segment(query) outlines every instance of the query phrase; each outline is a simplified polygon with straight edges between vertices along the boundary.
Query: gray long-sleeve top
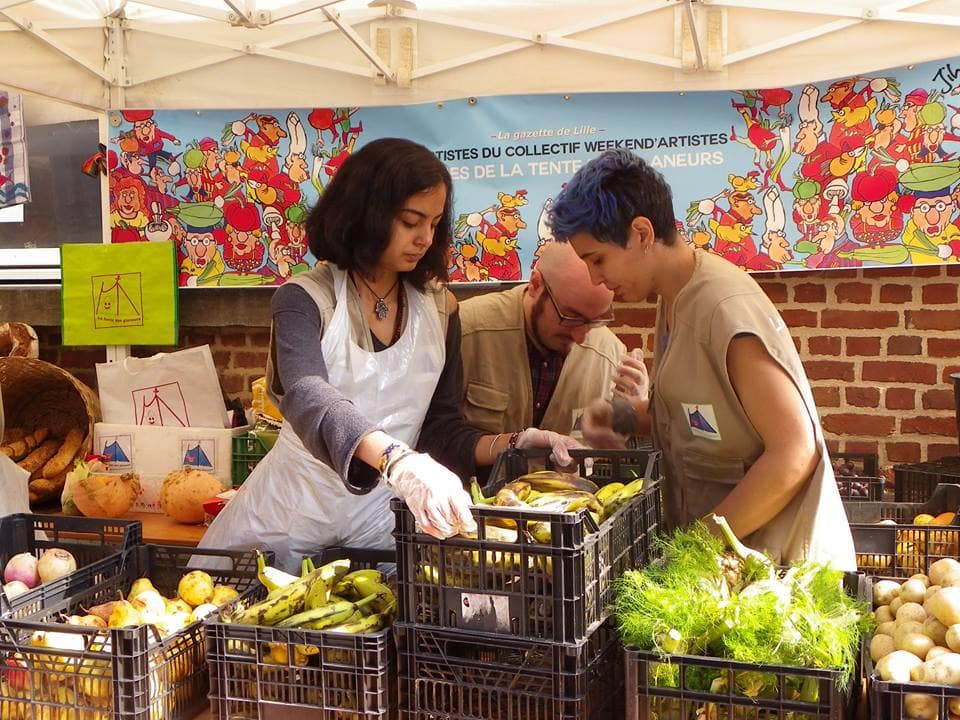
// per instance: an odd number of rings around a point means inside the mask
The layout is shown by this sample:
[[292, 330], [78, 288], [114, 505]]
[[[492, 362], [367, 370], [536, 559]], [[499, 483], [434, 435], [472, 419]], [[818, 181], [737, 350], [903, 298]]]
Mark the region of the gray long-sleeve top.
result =
[[[277, 290], [272, 298], [273, 336], [277, 376], [283, 390], [280, 410], [310, 453], [330, 464], [351, 492], [361, 494], [373, 489], [378, 479], [377, 471], [353, 457], [362, 436], [380, 428], [378, 418], [367, 418], [359, 412], [350, 399], [330, 384], [321, 346], [322, 326], [316, 304], [304, 288], [288, 283]], [[474, 450], [484, 432], [465, 424], [460, 407], [464, 382], [460, 348], [461, 328], [458, 311], [449, 316], [445, 342], [445, 363], [425, 417], [417, 447], [419, 451], [427, 453], [463, 479], [476, 474]]]

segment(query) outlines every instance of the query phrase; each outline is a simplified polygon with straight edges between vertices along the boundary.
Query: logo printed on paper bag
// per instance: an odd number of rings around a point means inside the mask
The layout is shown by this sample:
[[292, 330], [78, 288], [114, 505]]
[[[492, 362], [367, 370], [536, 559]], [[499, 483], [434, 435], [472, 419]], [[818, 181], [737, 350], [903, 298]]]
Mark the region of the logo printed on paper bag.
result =
[[140, 326], [144, 325], [141, 272], [133, 272], [91, 276], [94, 326], [96, 329]]
[[193, 438], [181, 440], [182, 465], [210, 471], [215, 471], [216, 445], [216, 440], [209, 438]]
[[131, 392], [134, 405], [134, 414], [137, 425], [176, 426], [185, 427], [190, 426], [184, 395], [178, 381], [132, 390]]
[[131, 434], [117, 434], [115, 435], [105, 435], [100, 438], [100, 454], [106, 457], [112, 469], [124, 469], [133, 466], [133, 438]]
[[693, 404], [681, 403], [685, 413], [689, 429], [694, 436], [720, 442], [722, 439], [714, 410], [711, 404]]

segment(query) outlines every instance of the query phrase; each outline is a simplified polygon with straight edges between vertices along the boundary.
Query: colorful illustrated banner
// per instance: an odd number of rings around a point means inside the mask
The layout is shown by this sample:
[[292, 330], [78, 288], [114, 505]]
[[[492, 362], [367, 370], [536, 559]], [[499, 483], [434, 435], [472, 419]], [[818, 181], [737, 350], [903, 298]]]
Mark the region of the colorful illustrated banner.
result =
[[61, 248], [62, 286], [62, 340], [64, 345], [176, 345], [178, 337], [178, 297], [176, 291], [175, 249], [172, 241], [128, 244], [64, 244]]
[[31, 198], [25, 137], [25, 128], [22, 118], [22, 108], [20, 96], [0, 91], [0, 208], [29, 202]]
[[678, 229], [684, 241], [716, 253], [748, 271], [883, 267], [957, 262], [960, 252], [957, 212], [960, 197], [960, 58], [803, 86], [732, 92], [640, 93], [504, 96], [405, 106], [217, 111], [125, 110], [111, 112], [110, 199], [113, 242], [173, 239], [177, 246], [180, 286], [274, 285], [313, 264], [303, 231], [308, 210], [348, 156], [372, 138], [402, 136], [427, 145], [449, 166], [455, 183], [455, 236], [449, 271], [453, 281], [509, 281], [525, 279], [542, 243], [551, 239], [544, 217], [553, 198], [579, 166], [605, 149], [625, 147], [660, 169], [673, 187]]

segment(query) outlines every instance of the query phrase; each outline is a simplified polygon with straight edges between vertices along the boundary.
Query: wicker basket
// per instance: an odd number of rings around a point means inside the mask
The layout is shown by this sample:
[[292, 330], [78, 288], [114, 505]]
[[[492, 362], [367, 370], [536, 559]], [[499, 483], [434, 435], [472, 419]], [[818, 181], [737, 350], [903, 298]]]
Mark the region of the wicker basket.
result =
[[[18, 427], [30, 431], [46, 426], [52, 436], [63, 438], [73, 427], [85, 430], [85, 437], [74, 457], [84, 457], [92, 448], [94, 424], [101, 419], [98, 400], [94, 391], [61, 368], [41, 360], [21, 357], [0, 357], [0, 388], [2, 395], [6, 428]], [[46, 504], [59, 499], [62, 484], [61, 480], [59, 489], [50, 488], [33, 504]]]

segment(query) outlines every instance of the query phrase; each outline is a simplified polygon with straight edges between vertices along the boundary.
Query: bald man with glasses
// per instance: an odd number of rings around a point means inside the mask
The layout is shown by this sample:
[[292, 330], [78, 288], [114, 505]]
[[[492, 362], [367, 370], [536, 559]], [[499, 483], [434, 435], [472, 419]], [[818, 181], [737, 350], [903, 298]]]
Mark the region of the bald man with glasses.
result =
[[468, 423], [491, 433], [507, 432], [515, 428], [532, 426], [569, 435], [583, 407], [598, 397], [609, 397], [615, 391], [624, 395], [647, 394], [647, 376], [642, 361], [627, 354], [625, 346], [607, 326], [613, 322], [612, 292], [591, 282], [586, 266], [567, 243], [547, 243], [526, 284], [470, 298], [460, 303], [464, 381], [464, 414]]

